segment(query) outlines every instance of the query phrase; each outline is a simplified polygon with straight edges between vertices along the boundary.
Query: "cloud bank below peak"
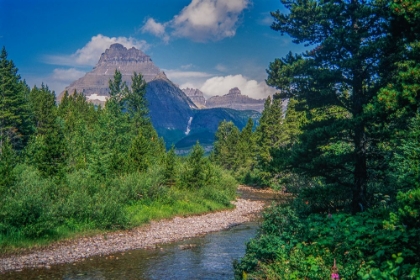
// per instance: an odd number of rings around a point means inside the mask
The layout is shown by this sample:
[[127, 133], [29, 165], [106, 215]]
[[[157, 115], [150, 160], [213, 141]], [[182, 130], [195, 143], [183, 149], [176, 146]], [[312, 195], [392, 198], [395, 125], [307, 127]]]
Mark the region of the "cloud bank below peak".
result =
[[134, 47], [143, 51], [147, 50], [149, 46], [146, 41], [142, 40], [138, 40], [134, 38], [130, 37], [110, 37], [99, 34], [92, 37], [90, 41], [86, 45], [79, 49], [75, 53], [68, 55], [51, 55], [45, 56], [45, 62], [49, 64], [57, 65], [74, 66], [74, 67], [81, 66], [94, 66], [98, 61], [102, 53], [114, 43], [119, 43], [123, 45], [128, 48]]
[[196, 42], [217, 41], [229, 37], [233, 37], [236, 33], [240, 15], [250, 4], [249, 0], [193, 0], [190, 4], [182, 9], [179, 14], [175, 15], [172, 20], [161, 24], [152, 18], [148, 19], [140, 30], [144, 33], [149, 33], [160, 38], [167, 43], [171, 37], [186, 38]]
[[209, 96], [224, 95], [228, 93], [231, 88], [237, 87], [240, 89], [242, 94], [257, 99], [262, 99], [274, 94], [276, 92], [274, 88], [270, 87], [264, 82], [259, 82], [255, 80], [250, 80], [243, 76], [244, 75], [238, 75], [218, 76], [210, 78], [204, 82], [200, 89], [203, 93]]

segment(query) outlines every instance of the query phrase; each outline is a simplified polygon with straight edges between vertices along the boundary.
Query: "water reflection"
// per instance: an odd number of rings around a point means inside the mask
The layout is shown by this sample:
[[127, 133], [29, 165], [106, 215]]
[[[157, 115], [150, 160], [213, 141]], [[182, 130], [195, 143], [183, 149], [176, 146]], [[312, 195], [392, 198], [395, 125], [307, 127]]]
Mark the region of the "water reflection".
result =
[[21, 272], [16, 272], [0, 275], [0, 278], [11, 279], [107, 279], [233, 279], [233, 269], [232, 264], [233, 260], [238, 259], [245, 254], [245, 243], [251, 238], [255, 236], [258, 226], [257, 222], [251, 222], [223, 231], [208, 234], [204, 236], [189, 239], [169, 244], [164, 244], [152, 250], [135, 250], [111, 255], [91, 258], [79, 263], [53, 266], [49, 269], [28, 269]]

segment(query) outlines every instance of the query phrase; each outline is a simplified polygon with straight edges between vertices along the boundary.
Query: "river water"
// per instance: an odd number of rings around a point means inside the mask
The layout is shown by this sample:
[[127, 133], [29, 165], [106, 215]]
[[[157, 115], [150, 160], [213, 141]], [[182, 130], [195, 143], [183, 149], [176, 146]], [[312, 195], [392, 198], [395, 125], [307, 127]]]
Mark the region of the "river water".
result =
[[[259, 222], [255, 221], [236, 226], [227, 230], [211, 233], [201, 236], [158, 246], [154, 249], [139, 249], [111, 255], [88, 258], [83, 261], [69, 264], [53, 265], [48, 269], [44, 268], [36, 269], [28, 269], [18, 272], [11, 272], [4, 274], [0, 274], [0, 278], [5, 280], [36, 279], [134, 279], [233, 279], [233, 261], [239, 259], [244, 255], [247, 242], [256, 234]], [[241, 196], [248, 199], [271, 200], [273, 195], [241, 193]]]

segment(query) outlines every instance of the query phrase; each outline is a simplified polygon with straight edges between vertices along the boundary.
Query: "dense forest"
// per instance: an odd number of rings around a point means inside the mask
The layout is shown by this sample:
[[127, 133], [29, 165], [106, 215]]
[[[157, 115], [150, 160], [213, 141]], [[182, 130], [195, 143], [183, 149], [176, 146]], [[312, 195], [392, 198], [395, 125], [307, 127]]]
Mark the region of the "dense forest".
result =
[[0, 57], [0, 249], [4, 253], [20, 247], [29, 247], [76, 235], [137, 226], [150, 220], [203, 212], [232, 207], [230, 203], [236, 195], [236, 181], [228, 173], [209, 161], [200, 145], [194, 146], [189, 156], [177, 157], [173, 148], [167, 151], [163, 142], [154, 129], [149, 118], [145, 94], [147, 85], [141, 75], [134, 73], [130, 89], [122, 80], [121, 73], [116, 70], [113, 80], [109, 81], [110, 96], [104, 108], [97, 107], [86, 101], [85, 95], [75, 92], [71, 94], [66, 93], [60, 104], [56, 105], [56, 95], [45, 85], [30, 89], [20, 77], [12, 60], [8, 59], [6, 50], [3, 46]]
[[[267, 83], [280, 91], [272, 99], [268, 100], [259, 125], [254, 132], [247, 128], [241, 132], [227, 122], [220, 125], [212, 159], [235, 174], [243, 182], [270, 186], [283, 190], [290, 199], [272, 205], [266, 213], [257, 237], [248, 243], [246, 255], [234, 265], [237, 279], [420, 279], [420, 40], [420, 2], [401, 0], [347, 1], [281, 0], [288, 12], [272, 11], [273, 20], [272, 29], [288, 36], [296, 43], [305, 45], [308, 50], [301, 54], [290, 54], [269, 64]], [[282, 111], [282, 102], [288, 102], [287, 109]]]
[[288, 36], [297, 44], [304, 44], [308, 50], [300, 54], [290, 53], [269, 63], [267, 83], [279, 92], [267, 101], [257, 128], [251, 119], [241, 132], [232, 122], [223, 122], [219, 125], [212, 153], [207, 158], [198, 143], [187, 157], [178, 157], [173, 147], [168, 152], [150, 122], [145, 97], [146, 84], [141, 75], [134, 72], [131, 89], [124, 84], [118, 70], [109, 84], [110, 97], [103, 109], [88, 103], [82, 93], [66, 94], [60, 104], [55, 103], [55, 94], [44, 85], [30, 89], [17, 73], [17, 69], [3, 48], [0, 59], [0, 245], [1, 251], [91, 231], [132, 227], [149, 220], [179, 214], [195, 213], [229, 207], [235, 195], [236, 182], [258, 186], [267, 186], [284, 192], [283, 198], [269, 207], [256, 237], [248, 243], [245, 256], [234, 264], [236, 279], [420, 279], [420, 2], [404, 0], [341, 1], [297, 0], [280, 0], [288, 12], [274, 11], [272, 29]]

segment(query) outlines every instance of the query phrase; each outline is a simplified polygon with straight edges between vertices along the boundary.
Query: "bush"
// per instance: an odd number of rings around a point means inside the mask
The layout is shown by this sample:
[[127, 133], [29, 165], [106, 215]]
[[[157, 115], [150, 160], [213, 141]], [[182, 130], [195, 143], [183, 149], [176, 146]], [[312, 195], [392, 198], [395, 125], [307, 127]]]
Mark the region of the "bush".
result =
[[416, 275], [420, 268], [419, 243], [419, 228], [400, 230], [390, 230], [383, 227], [383, 211], [378, 209], [352, 216], [348, 214], [336, 213], [331, 215], [317, 214], [312, 214], [305, 218], [299, 218], [291, 208], [277, 205], [273, 205], [267, 212], [258, 236], [247, 245], [247, 252], [243, 259], [235, 264], [236, 279], [247, 275], [254, 279], [275, 278], [281, 275], [281, 279], [329, 279], [335, 258], [341, 279], [399, 279]]
[[1, 235], [19, 234], [24, 237], [31, 238], [37, 238], [54, 234], [54, 229], [57, 223], [54, 211], [53, 203], [50, 196], [51, 191], [54, 187], [51, 180], [41, 178], [39, 172], [34, 168], [24, 165], [19, 165], [14, 169], [15, 183], [8, 189], [0, 207], [0, 218], [1, 222], [0, 231]]

